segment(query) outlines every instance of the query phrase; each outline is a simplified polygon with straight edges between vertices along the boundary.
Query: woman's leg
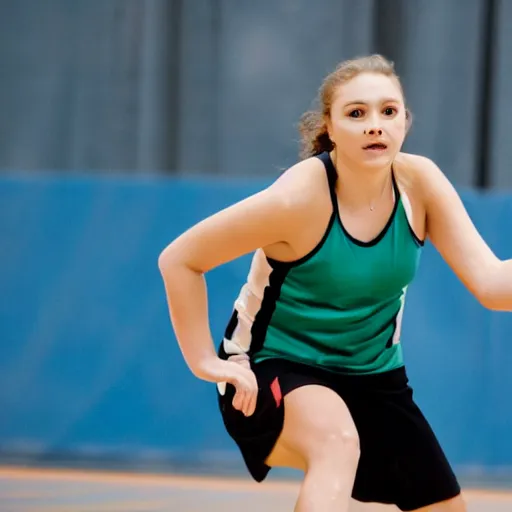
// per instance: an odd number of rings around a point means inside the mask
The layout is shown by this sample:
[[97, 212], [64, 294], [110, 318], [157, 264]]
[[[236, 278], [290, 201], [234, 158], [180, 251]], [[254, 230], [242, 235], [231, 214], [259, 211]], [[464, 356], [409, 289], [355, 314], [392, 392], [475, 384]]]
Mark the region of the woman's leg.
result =
[[449, 500], [418, 509], [412, 512], [468, 512], [464, 501], [461, 495]]
[[359, 458], [359, 440], [357, 431], [347, 406], [337, 393], [326, 387], [318, 385], [308, 385], [294, 389], [284, 397], [284, 423], [282, 432], [273, 450], [265, 462], [270, 466], [282, 466], [305, 470], [305, 475], [296, 505], [295, 512], [347, 512], [351, 495]]

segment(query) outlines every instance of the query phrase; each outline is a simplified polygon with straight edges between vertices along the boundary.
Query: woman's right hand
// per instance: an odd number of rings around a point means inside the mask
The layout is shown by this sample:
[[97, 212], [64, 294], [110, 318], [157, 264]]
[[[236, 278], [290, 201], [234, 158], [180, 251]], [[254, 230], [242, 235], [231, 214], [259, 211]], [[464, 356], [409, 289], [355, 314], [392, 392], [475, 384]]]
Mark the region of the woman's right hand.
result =
[[226, 382], [234, 386], [236, 391], [232, 403], [233, 407], [241, 412], [246, 416], [251, 416], [254, 412], [256, 406], [258, 390], [258, 386], [255, 374], [251, 369], [247, 355], [231, 356], [227, 361], [216, 357], [202, 365], [202, 371], [197, 376], [205, 380], [212, 382]]

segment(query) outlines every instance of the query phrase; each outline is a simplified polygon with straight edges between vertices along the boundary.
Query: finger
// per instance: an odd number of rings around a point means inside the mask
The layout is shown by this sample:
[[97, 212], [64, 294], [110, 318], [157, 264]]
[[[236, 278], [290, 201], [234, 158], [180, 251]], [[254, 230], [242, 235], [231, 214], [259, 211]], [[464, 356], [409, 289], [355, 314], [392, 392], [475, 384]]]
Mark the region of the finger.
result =
[[236, 408], [240, 411], [246, 416], [247, 405], [249, 397], [249, 392], [246, 386], [242, 386], [241, 383], [237, 389], [237, 392], [234, 398], [234, 405], [236, 402]]
[[243, 402], [243, 396], [241, 391], [237, 391], [233, 399], [233, 407], [237, 410], [241, 410]]
[[244, 414], [247, 416], [251, 416], [254, 412], [256, 403], [255, 396], [256, 395], [255, 391], [250, 391], [250, 390], [245, 393], [244, 402]]
[[243, 411], [244, 398], [245, 392], [241, 389], [237, 389], [237, 390], [233, 399], [232, 403], [233, 407], [237, 410]]
[[237, 365], [238, 364], [243, 367], [247, 369], [247, 370], [251, 370], [251, 368], [249, 360], [240, 360], [242, 361], [237, 361]]
[[248, 404], [247, 416], [252, 416], [254, 413], [256, 408], [257, 402], [257, 391], [253, 391], [255, 392], [250, 393], [249, 406]]
[[249, 361], [249, 356], [246, 354], [238, 354], [229, 357], [228, 360], [229, 361], [240, 363]]
[[253, 414], [256, 406], [256, 401], [258, 386], [256, 378], [252, 371], [248, 376], [249, 377], [248, 386], [246, 390], [244, 405], [244, 412], [247, 417]]
[[258, 383], [255, 375], [254, 373], [252, 374], [253, 378], [251, 397], [251, 409], [252, 407], [250, 414], [252, 415], [254, 412], [257, 406], [257, 402], [259, 390]]
[[246, 390], [244, 393], [242, 405], [242, 409], [241, 410], [246, 417], [247, 415], [247, 411], [248, 401], [250, 397], [248, 392]]
[[237, 365], [241, 366], [246, 369], [251, 370], [251, 368], [250, 363], [248, 357], [241, 356], [237, 355], [238, 356], [232, 356], [227, 360], [232, 363], [236, 363]]

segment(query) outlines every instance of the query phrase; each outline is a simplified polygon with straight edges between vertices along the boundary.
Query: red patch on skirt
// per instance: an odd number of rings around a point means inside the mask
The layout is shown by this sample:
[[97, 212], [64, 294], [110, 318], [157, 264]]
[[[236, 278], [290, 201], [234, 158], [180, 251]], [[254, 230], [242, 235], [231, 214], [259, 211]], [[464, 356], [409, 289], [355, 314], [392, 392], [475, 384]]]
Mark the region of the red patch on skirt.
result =
[[278, 379], [278, 377], [276, 377], [272, 382], [270, 386], [276, 405], [278, 408], [280, 406], [282, 399], [282, 394], [280, 386]]

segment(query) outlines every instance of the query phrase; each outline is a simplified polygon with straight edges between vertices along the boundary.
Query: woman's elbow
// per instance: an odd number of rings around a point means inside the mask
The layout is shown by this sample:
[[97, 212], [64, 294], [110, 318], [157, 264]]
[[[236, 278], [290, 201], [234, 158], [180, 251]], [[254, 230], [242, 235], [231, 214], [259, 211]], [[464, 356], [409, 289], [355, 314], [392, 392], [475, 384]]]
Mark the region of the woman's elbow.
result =
[[196, 274], [202, 274], [204, 273], [191, 258], [191, 252], [185, 249], [184, 245], [178, 241], [174, 241], [165, 248], [160, 254], [158, 258], [158, 267], [163, 278], [167, 280], [172, 276], [176, 276], [183, 271], [188, 272], [192, 272]]
[[183, 260], [180, 256], [178, 251], [174, 243], [171, 243], [161, 251], [158, 257], [158, 267], [160, 272], [163, 276], [167, 274], [169, 270], [178, 266], [183, 265]]
[[506, 291], [506, 286], [499, 282], [500, 276], [495, 273], [489, 273], [478, 288], [474, 295], [482, 306], [487, 309], [493, 311], [501, 311], [510, 310], [512, 303], [512, 293]]
[[497, 305], [496, 301], [493, 297], [492, 293], [486, 290], [479, 292], [475, 295], [480, 305], [489, 310], [495, 310], [497, 309]]

